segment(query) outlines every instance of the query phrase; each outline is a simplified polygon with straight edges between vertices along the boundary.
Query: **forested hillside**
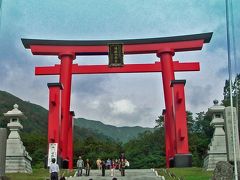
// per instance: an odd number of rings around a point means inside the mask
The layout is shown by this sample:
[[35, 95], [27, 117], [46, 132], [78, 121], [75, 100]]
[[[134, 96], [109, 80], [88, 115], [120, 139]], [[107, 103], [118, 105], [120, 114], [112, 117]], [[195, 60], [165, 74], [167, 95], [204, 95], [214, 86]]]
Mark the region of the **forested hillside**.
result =
[[78, 118], [76, 119], [75, 120], [75, 125], [84, 128], [93, 130], [93, 131], [104, 135], [112, 138], [113, 139], [124, 143], [129, 141], [129, 140], [134, 138], [138, 136], [138, 134], [142, 133], [146, 131], [153, 131], [153, 128], [145, 128], [137, 126], [133, 127], [126, 127], [128, 126], [122, 127], [118, 127], [110, 125], [103, 124], [103, 123], [99, 121], [89, 120], [88, 120], [84, 118]]

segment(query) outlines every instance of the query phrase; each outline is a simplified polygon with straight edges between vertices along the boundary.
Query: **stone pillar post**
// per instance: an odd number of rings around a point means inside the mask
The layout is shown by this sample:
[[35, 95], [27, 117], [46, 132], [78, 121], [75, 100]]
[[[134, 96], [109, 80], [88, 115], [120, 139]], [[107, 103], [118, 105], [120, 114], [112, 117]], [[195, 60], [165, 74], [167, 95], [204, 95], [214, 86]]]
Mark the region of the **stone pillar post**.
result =
[[0, 179], [4, 177], [5, 176], [5, 172], [6, 156], [6, 149], [7, 133], [7, 129], [5, 128], [0, 128]]
[[[235, 136], [235, 146], [236, 160], [239, 161], [240, 161], [240, 150], [239, 139], [238, 122], [237, 114], [236, 109], [234, 106], [232, 110], [231, 107], [227, 107], [226, 106], [224, 114], [225, 120], [225, 126], [226, 137], [227, 149], [227, 153], [228, 161], [233, 162], [234, 160], [234, 148], [233, 139], [233, 135]], [[233, 126], [232, 125], [232, 117], [233, 119]], [[233, 118], [232, 115], [231, 110], [232, 112], [233, 110]], [[233, 132], [236, 133], [234, 135]], [[233, 128], [234, 128], [234, 132], [233, 129]]]

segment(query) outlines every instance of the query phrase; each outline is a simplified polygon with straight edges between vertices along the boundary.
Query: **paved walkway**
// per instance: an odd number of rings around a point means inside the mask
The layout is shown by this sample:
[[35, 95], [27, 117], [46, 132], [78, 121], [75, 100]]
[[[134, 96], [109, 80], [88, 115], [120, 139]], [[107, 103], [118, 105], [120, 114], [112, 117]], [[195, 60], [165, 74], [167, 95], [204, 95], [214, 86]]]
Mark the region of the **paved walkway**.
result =
[[[125, 172], [125, 176], [121, 176], [120, 171], [118, 170], [115, 171], [115, 176], [117, 179], [118, 180], [160, 180], [161, 178], [156, 176], [155, 172], [154, 172], [150, 169], [126, 169]], [[97, 170], [91, 170], [90, 172], [90, 176], [72, 177], [68, 177], [68, 180], [87, 180], [91, 179], [94, 180], [112, 180], [113, 177], [110, 176], [110, 170], [106, 170], [105, 175], [107, 176], [102, 177], [101, 175], [101, 171]]]

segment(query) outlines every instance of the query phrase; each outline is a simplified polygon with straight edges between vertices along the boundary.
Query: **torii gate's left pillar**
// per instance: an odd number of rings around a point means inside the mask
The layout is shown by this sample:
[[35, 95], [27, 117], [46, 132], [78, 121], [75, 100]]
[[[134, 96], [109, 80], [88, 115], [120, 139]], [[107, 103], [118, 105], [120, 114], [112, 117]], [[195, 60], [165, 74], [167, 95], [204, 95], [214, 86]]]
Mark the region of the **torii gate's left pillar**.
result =
[[161, 59], [160, 60], [162, 67], [162, 78], [163, 82], [164, 98], [165, 102], [166, 110], [164, 117], [164, 122], [165, 126], [167, 126], [165, 130], [166, 131], [165, 136], [167, 136], [167, 141], [170, 141], [167, 143], [166, 152], [168, 160], [167, 166], [173, 167], [174, 165], [174, 157], [176, 153], [176, 148], [175, 141], [176, 143], [175, 136], [175, 122], [173, 116], [173, 101], [172, 90], [170, 86], [172, 80], [175, 80], [173, 64], [173, 60], [172, 58], [175, 54], [173, 49], [169, 48], [164, 48], [166, 49], [162, 49], [157, 52], [157, 56]]
[[58, 153], [58, 158], [61, 162], [62, 154], [61, 156], [62, 150], [62, 144], [60, 140], [60, 136], [61, 132], [60, 133], [61, 125], [61, 92], [63, 89], [63, 87], [61, 83], [48, 83], [49, 93], [49, 104], [48, 123], [48, 144], [51, 143], [57, 143], [58, 145], [58, 150], [57, 155]]

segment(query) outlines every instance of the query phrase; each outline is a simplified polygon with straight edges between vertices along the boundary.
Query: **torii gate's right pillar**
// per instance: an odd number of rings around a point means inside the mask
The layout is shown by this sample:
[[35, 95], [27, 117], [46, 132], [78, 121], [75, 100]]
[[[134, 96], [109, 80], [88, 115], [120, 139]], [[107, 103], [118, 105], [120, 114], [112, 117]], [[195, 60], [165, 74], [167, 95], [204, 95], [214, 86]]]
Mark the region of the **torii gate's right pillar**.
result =
[[192, 163], [192, 155], [189, 153], [187, 124], [185, 104], [184, 88], [185, 82], [181, 81], [175, 81], [173, 61], [172, 57], [174, 56], [174, 50], [170, 48], [166, 48], [158, 50], [157, 55], [160, 59], [162, 67], [162, 76], [164, 92], [164, 95], [166, 111], [164, 115], [164, 123], [167, 127], [165, 130], [165, 136], [165, 140], [169, 140], [171, 142], [166, 143], [167, 146], [166, 151], [166, 163], [167, 167], [191, 167]]
[[192, 165], [192, 154], [189, 153], [188, 137], [187, 120], [187, 116], [185, 104], [185, 97], [184, 88], [186, 81], [187, 80], [172, 80], [171, 83], [173, 100], [173, 109], [175, 125], [175, 131], [176, 149], [176, 153], [174, 157], [174, 167], [191, 167]]

